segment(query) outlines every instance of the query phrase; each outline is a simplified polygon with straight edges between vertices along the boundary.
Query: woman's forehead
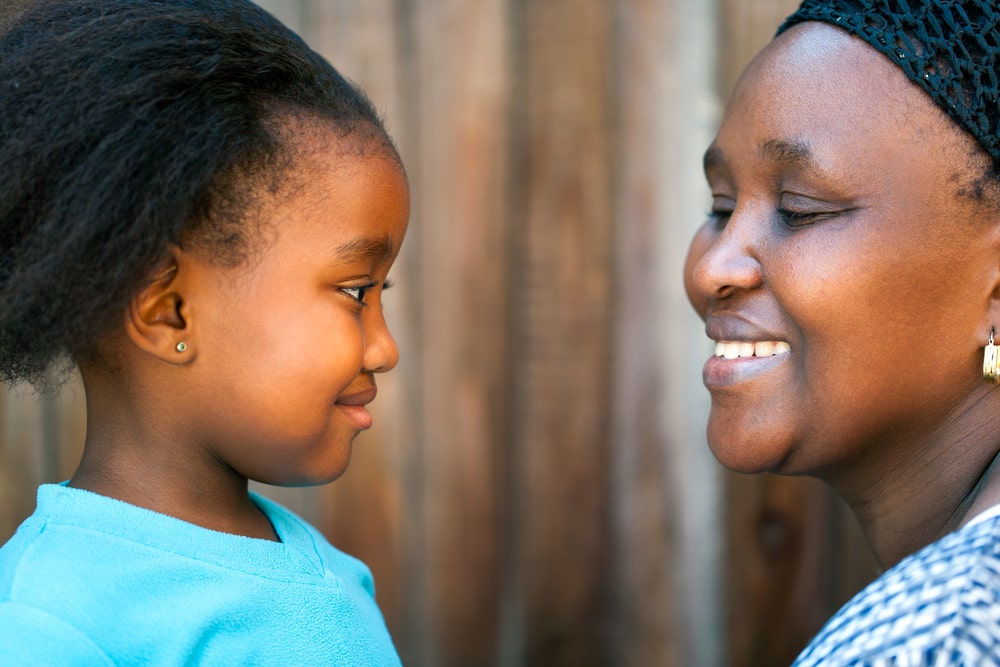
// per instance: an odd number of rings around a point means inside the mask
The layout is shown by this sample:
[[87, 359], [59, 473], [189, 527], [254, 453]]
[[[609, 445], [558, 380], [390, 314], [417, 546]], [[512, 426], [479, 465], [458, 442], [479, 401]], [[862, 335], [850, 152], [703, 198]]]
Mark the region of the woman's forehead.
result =
[[789, 151], [765, 151], [766, 146], [775, 144], [812, 146], [838, 132], [851, 132], [863, 141], [872, 133], [898, 135], [900, 139], [942, 131], [946, 134], [960, 134], [958, 127], [935, 105], [931, 99], [881, 54], [862, 41], [836, 28], [819, 23], [803, 23], [785, 32], [763, 49], [739, 79], [728, 104], [720, 135], [735, 128], [740, 134], [757, 133], [755, 150], [761, 153], [783, 156]]

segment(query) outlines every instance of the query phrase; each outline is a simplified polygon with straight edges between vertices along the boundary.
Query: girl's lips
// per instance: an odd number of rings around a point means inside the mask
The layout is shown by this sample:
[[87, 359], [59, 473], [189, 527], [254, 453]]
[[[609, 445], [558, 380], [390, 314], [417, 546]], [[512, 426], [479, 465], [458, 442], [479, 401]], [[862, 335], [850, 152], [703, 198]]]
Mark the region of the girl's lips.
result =
[[703, 368], [703, 382], [709, 390], [726, 388], [755, 378], [783, 364], [790, 357], [786, 342], [781, 349], [770, 356], [737, 356], [730, 358], [723, 356], [711, 356]]
[[361, 430], [367, 430], [372, 426], [373, 420], [372, 416], [368, 409], [363, 405], [354, 405], [337, 403], [336, 407], [352, 422], [356, 429]]
[[372, 426], [373, 419], [366, 405], [374, 400], [377, 393], [376, 387], [371, 386], [366, 389], [342, 396], [335, 403], [337, 409], [347, 416], [348, 418], [358, 430], [366, 430]]

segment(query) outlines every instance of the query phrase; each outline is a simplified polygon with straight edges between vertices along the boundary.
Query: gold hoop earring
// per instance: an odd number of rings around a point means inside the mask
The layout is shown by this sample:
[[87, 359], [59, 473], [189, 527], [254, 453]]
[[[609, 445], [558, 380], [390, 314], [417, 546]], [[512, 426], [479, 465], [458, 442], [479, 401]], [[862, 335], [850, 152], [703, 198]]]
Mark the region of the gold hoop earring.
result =
[[991, 330], [989, 341], [985, 349], [983, 367], [983, 377], [987, 383], [994, 384], [1000, 380], [1000, 366], [998, 366], [998, 347], [994, 345], [994, 331]]

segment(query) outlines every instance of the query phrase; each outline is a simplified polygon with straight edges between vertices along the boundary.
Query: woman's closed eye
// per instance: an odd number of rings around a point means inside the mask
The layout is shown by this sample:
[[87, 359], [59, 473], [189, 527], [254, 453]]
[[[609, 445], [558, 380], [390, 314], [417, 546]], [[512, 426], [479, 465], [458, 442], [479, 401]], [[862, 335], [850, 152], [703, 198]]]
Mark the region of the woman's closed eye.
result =
[[720, 195], [713, 195], [713, 199], [711, 208], [707, 216], [709, 220], [713, 222], [717, 228], [721, 228], [725, 227], [729, 220], [735, 207], [735, 200], [731, 197]]
[[725, 227], [729, 220], [732, 214], [733, 210], [714, 209], [714, 208], [707, 213], [707, 218], [719, 228]]
[[800, 228], [839, 216], [852, 209], [842, 207], [844, 206], [816, 200], [798, 195], [783, 195], [776, 210], [782, 224], [789, 228]]
[[801, 212], [778, 208], [777, 212], [782, 222], [786, 226], [792, 228], [806, 226], [819, 221], [824, 217], [829, 217], [830, 213]]

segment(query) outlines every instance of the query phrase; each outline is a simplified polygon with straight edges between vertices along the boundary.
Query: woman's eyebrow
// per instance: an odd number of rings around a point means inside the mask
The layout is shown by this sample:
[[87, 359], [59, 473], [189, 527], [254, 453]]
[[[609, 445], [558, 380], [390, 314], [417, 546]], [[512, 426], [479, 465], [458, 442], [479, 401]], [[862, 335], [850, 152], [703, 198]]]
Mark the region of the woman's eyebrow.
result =
[[341, 259], [382, 259], [391, 256], [394, 249], [392, 239], [387, 236], [379, 238], [373, 238], [361, 237], [352, 239], [337, 246], [336, 251], [337, 257]]
[[764, 142], [758, 147], [757, 152], [762, 159], [813, 171], [819, 171], [818, 166], [814, 160], [812, 150], [807, 142], [772, 139]]
[[[764, 160], [781, 163], [814, 171], [819, 171], [809, 144], [801, 141], [795, 141], [772, 139], [761, 143], [757, 150], [758, 157]], [[703, 169], [707, 172], [712, 169], [726, 164], [723, 152], [717, 146], [711, 146], [706, 151], [703, 157]]]
[[724, 164], [725, 160], [722, 151], [717, 147], [713, 145], [707, 149], [703, 157], [703, 169], [706, 173], [713, 168]]

